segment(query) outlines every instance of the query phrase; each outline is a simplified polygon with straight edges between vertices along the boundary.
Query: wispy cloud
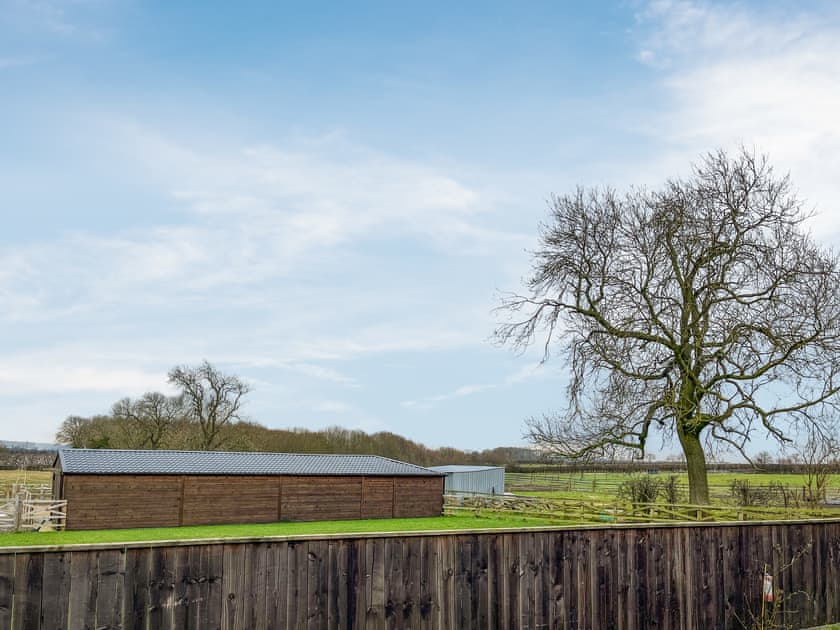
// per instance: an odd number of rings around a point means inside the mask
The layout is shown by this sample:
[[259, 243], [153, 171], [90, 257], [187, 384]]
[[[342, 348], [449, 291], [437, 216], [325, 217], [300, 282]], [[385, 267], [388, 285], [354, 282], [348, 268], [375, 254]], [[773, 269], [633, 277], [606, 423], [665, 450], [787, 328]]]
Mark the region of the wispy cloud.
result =
[[129, 360], [118, 361], [113, 357], [93, 357], [86, 355], [83, 347], [67, 348], [62, 351], [39, 351], [0, 356], [0, 392], [5, 396], [18, 396], [32, 394], [46, 395], [83, 392], [109, 392], [115, 397], [127, 395], [136, 395], [153, 390], [168, 390], [166, 373], [141, 368]]
[[325, 260], [328, 251], [332, 260], [340, 260], [341, 250], [370, 238], [406, 238], [429, 242], [454, 253], [486, 241], [489, 252], [506, 235], [480, 224], [484, 203], [476, 190], [433, 168], [354, 146], [329, 142], [287, 151], [271, 148], [243, 149], [225, 153], [205, 154], [133, 125], [121, 125], [105, 130], [128, 165], [133, 162], [187, 213], [180, 223], [109, 233], [72, 232], [52, 241], [18, 246], [0, 253], [0, 294], [12, 305], [3, 316], [8, 319], [60, 317], [73, 309], [97, 310], [103, 304], [214, 299], [219, 290], [247, 290], [257, 295], [261, 283], [289, 277]]
[[840, 180], [835, 176], [840, 166], [840, 84], [840, 10], [830, 15], [808, 15], [807, 5], [787, 5], [785, 12], [760, 5], [752, 6], [684, 1], [659, 1], [650, 3], [640, 17], [642, 31], [639, 58], [661, 70], [663, 87], [672, 99], [666, 112], [659, 112], [655, 128], [680, 155], [675, 157], [684, 163], [686, 156], [719, 147], [733, 147], [742, 143], [768, 154], [781, 171], [788, 170], [809, 204], [824, 212], [813, 225], [820, 230], [840, 228], [840, 216], [833, 208], [840, 196]]
[[544, 377], [548, 374], [542, 364], [527, 364], [506, 376], [501, 382], [495, 383], [467, 384], [446, 393], [422, 398], [402, 401], [400, 405], [405, 408], [415, 408], [428, 409], [439, 403], [502, 388], [514, 386], [535, 378]]

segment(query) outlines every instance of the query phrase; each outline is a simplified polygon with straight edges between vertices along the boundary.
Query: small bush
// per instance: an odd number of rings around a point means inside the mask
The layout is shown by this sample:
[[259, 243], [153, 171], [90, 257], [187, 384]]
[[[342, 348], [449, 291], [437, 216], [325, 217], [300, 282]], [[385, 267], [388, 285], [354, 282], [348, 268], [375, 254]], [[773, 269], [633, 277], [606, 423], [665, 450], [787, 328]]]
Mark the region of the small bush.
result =
[[631, 476], [618, 487], [617, 495], [619, 499], [636, 504], [655, 503], [663, 487], [663, 482], [655, 477], [648, 475]]
[[662, 483], [661, 492], [662, 497], [668, 504], [673, 505], [683, 503], [684, 499], [683, 489], [679, 484], [677, 475], [669, 475], [667, 479]]
[[730, 495], [736, 504], [741, 507], [759, 507], [773, 505], [774, 493], [772, 488], [757, 486], [752, 486], [748, 480], [735, 479], [730, 483]]

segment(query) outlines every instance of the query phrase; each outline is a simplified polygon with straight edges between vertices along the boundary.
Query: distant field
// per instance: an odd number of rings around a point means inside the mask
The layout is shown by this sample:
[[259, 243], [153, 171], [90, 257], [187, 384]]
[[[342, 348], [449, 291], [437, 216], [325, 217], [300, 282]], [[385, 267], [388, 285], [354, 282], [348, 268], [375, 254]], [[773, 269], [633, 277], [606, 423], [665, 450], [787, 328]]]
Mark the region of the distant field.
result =
[[50, 485], [52, 479], [50, 471], [37, 471], [0, 470], [0, 498], [4, 497], [15, 483], [40, 484]]
[[432, 531], [489, 528], [521, 528], [538, 526], [571, 524], [570, 522], [558, 520], [497, 517], [454, 516], [424, 518], [329, 521], [210, 526], [85, 531], [14, 533], [0, 534], [0, 547], [48, 545], [90, 544], [112, 542], [149, 542], [154, 541], [301, 535], [368, 533], [393, 533], [428, 530]]
[[[619, 486], [630, 477], [624, 473], [572, 473], [535, 472], [533, 473], [506, 473], [506, 492], [528, 496], [559, 499], [606, 501], [615, 497]], [[805, 485], [805, 474], [764, 473], [725, 473], [710, 472], [709, 477], [710, 493], [713, 499], [721, 500], [729, 497], [731, 484], [735, 480], [746, 480], [753, 486], [767, 486], [771, 484], [780, 484], [797, 490]], [[840, 498], [840, 475], [832, 475], [828, 485], [828, 495]], [[687, 473], [676, 474], [678, 483], [686, 495], [688, 491]], [[648, 476], [664, 480], [674, 473], [657, 473]]]

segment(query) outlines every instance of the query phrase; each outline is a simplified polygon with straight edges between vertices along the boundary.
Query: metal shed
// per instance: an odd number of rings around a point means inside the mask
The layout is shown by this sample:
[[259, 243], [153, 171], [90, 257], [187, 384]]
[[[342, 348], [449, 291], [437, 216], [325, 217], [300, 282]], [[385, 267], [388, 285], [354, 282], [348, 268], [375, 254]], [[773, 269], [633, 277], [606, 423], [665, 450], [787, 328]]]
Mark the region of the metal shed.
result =
[[504, 467], [490, 466], [447, 465], [430, 467], [430, 469], [446, 475], [444, 488], [446, 493], [470, 493], [493, 494], [504, 494], [504, 483], [505, 471]]
[[317, 455], [313, 454], [72, 449], [62, 449], [56, 457], [54, 487], [57, 498], [68, 499], [66, 529], [90, 529], [260, 522], [438, 516], [442, 513], [443, 474], [418, 466], [373, 455]]

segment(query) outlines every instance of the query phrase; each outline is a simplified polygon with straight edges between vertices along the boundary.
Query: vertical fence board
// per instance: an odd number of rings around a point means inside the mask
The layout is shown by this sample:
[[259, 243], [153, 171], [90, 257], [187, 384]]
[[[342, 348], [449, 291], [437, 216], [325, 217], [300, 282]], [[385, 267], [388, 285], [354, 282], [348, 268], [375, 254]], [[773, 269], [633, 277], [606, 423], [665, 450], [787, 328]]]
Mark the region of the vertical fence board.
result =
[[96, 552], [71, 553], [69, 601], [68, 614], [68, 628], [80, 628], [93, 627], [95, 622], [95, 604], [97, 596], [97, 583], [95, 579], [96, 571]]
[[67, 628], [67, 621], [70, 581], [69, 566], [69, 554], [62, 552], [53, 552], [44, 554], [43, 577], [43, 584], [41, 590], [41, 628]]
[[121, 626], [124, 587], [122, 574], [124, 557], [124, 551], [117, 549], [110, 549], [96, 552], [96, 569], [97, 591], [98, 595], [95, 602], [95, 627], [102, 630], [117, 628]]
[[406, 560], [403, 574], [405, 598], [403, 609], [403, 623], [405, 627], [415, 629], [421, 627], [422, 583], [422, 577], [421, 538], [411, 537], [402, 541], [406, 548], [405, 555]]
[[0, 628], [10, 628], [15, 597], [14, 587], [15, 573], [15, 555], [9, 554], [7, 555], [0, 555]]
[[15, 557], [14, 586], [15, 600], [12, 629], [17, 630], [26, 630], [30, 628], [36, 628], [40, 625], [42, 585], [43, 579], [43, 554], [20, 553]]

